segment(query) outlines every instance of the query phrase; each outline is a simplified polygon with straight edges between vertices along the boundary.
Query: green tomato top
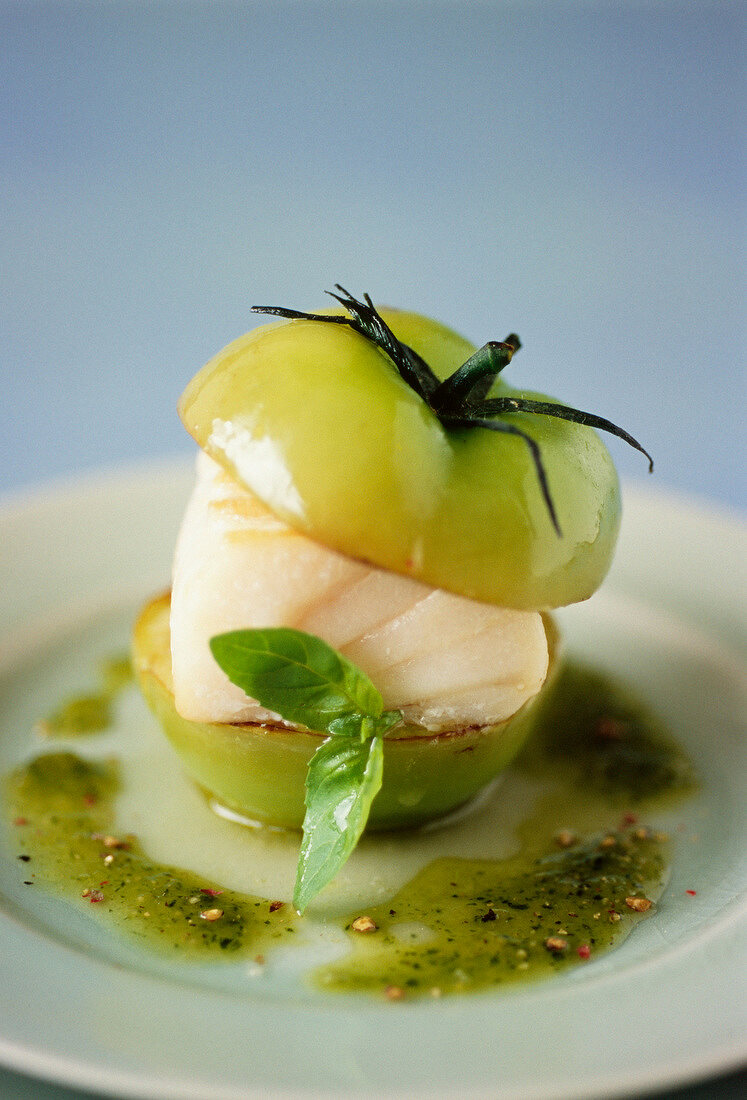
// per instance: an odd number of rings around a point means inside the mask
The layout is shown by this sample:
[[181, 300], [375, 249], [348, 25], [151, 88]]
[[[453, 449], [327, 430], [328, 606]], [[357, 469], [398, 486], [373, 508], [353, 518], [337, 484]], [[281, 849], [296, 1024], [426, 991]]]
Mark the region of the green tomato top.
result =
[[[612, 560], [620, 519], [619, 483], [609, 453], [592, 427], [522, 411], [504, 413], [500, 419], [521, 429], [539, 445], [562, 536], [554, 528], [529, 449], [523, 439], [477, 427], [445, 427], [424, 400], [401, 378], [387, 354], [363, 335], [344, 325], [297, 319], [261, 326], [228, 345], [194, 377], [178, 404], [182, 420], [199, 445], [291, 527], [338, 551], [464, 596], [509, 607], [542, 610], [589, 598], [602, 581]], [[381, 308], [379, 313], [398, 339], [419, 354], [441, 380], [449, 376], [476, 350], [473, 345], [441, 324], [416, 314]], [[499, 378], [489, 395], [551, 400], [537, 394], [511, 389]]]

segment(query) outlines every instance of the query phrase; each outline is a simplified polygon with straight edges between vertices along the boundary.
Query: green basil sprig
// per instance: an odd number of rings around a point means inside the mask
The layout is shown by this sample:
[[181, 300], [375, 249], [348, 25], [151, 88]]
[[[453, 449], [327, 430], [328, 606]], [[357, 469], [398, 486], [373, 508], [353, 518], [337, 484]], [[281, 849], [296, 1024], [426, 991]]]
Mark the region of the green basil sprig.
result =
[[303, 837], [293, 899], [296, 909], [301, 913], [316, 894], [332, 880], [354, 849], [366, 825], [372, 803], [381, 786], [383, 773], [383, 736], [403, 718], [400, 710], [384, 711], [381, 695], [364, 672], [319, 638], [287, 627], [232, 631], [210, 639], [212, 655], [231, 681], [263, 706], [286, 720], [329, 735], [312, 756], [307, 773]]

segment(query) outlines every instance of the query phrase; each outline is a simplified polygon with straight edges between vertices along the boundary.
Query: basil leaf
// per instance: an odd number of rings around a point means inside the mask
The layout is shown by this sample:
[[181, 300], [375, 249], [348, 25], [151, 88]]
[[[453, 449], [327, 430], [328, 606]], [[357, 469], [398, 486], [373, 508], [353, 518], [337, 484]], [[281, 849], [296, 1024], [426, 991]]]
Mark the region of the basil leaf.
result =
[[335, 736], [354, 737], [364, 740], [377, 735], [384, 736], [386, 732], [402, 720], [402, 712], [398, 710], [384, 712], [376, 718], [358, 714], [345, 715], [330, 722], [328, 728], [329, 733]]
[[317, 636], [282, 627], [228, 632], [211, 638], [210, 647], [216, 661], [232, 682], [267, 709], [279, 714], [286, 720], [320, 731], [327, 731], [334, 720], [354, 714], [377, 718], [382, 712], [383, 702], [380, 694], [367, 676], [353, 664]]
[[324, 741], [316, 751], [310, 762], [306, 783], [306, 813], [303, 826], [303, 836], [293, 900], [296, 909], [301, 913], [315, 895], [331, 881], [348, 858], [363, 832], [373, 800], [381, 787], [383, 770], [383, 739], [378, 736], [362, 741], [356, 738], [333, 736]]
[[306, 812], [293, 901], [299, 912], [332, 880], [354, 849], [366, 825], [372, 802], [382, 785], [383, 765], [383, 736], [403, 718], [400, 710], [383, 711], [382, 696], [363, 672], [318, 637], [288, 628], [232, 631], [210, 639], [213, 656], [230, 680], [263, 706], [289, 721], [332, 734], [316, 750], [309, 765], [306, 781]]

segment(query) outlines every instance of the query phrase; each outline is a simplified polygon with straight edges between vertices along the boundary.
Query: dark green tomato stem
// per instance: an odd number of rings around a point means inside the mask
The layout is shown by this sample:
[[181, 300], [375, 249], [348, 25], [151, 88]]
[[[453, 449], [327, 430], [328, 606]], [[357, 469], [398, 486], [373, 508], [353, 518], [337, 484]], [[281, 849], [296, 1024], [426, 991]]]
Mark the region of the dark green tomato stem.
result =
[[430, 406], [440, 416], [459, 415], [467, 403], [484, 398], [498, 375], [510, 362], [516, 349], [513, 344], [490, 341], [471, 356], [461, 367], [442, 383], [438, 387], [431, 396]]
[[608, 432], [623, 440], [640, 452], [649, 460], [649, 472], [653, 472], [654, 465], [652, 457], [638, 441], [623, 429], [603, 417], [560, 404], [515, 397], [488, 399], [470, 408], [470, 415], [482, 417], [490, 417], [512, 412], [524, 412], [555, 417]]
[[[468, 400], [469, 404], [480, 401], [486, 398], [492, 386], [494, 380], [486, 375], [483, 379], [479, 380], [474, 386], [469, 395]], [[505, 345], [508, 345], [513, 348], [513, 355], [522, 347], [519, 337], [515, 333], [511, 333], [501, 342]]]

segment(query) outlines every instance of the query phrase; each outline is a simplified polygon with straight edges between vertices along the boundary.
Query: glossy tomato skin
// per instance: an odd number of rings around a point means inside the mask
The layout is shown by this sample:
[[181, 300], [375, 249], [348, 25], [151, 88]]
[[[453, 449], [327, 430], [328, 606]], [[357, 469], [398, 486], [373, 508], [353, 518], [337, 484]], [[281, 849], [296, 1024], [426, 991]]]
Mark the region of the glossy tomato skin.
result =
[[[538, 442], [563, 536], [554, 531], [528, 448], [521, 438], [480, 428], [446, 429], [418, 395], [402, 380], [386, 354], [347, 326], [295, 319], [259, 327], [226, 347], [191, 381], [180, 402], [180, 416], [198, 443], [290, 526], [343, 553], [477, 600], [520, 609], [547, 609], [586, 599], [598, 588], [612, 560], [620, 519], [619, 483], [610, 456], [594, 429], [545, 416], [517, 413], [504, 416]], [[441, 379], [449, 375], [475, 350], [473, 345], [442, 325], [415, 314], [381, 308], [381, 314], [400, 340], [417, 350]], [[511, 389], [499, 380], [490, 395], [544, 396]]]

